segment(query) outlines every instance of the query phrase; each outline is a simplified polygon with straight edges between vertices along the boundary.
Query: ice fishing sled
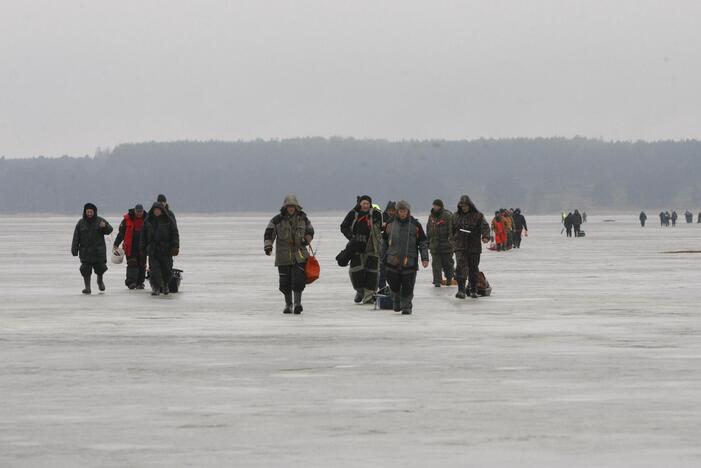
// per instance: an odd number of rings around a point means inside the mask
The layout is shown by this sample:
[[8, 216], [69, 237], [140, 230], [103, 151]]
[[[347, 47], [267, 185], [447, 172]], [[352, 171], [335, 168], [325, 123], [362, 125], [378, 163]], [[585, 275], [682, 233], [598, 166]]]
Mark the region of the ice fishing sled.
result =
[[393, 303], [392, 294], [388, 284], [378, 290], [375, 294], [375, 303], [374, 310], [380, 309], [385, 310], [393, 310]]
[[587, 234], [583, 231], [580, 231], [577, 235], [577, 237], [585, 237], [586, 235]]

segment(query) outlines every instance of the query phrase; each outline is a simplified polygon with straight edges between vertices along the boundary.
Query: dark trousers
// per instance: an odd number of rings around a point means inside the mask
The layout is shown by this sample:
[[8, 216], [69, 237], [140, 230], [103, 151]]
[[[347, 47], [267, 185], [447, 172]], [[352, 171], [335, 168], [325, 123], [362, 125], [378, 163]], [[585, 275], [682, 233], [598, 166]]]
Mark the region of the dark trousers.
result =
[[433, 281], [434, 284], [441, 284], [444, 273], [448, 285], [454, 276], [454, 262], [452, 253], [447, 253], [431, 252], [432, 261]]
[[128, 286], [132, 284], [140, 285], [144, 283], [145, 279], [145, 275], [146, 269], [145, 260], [142, 260], [138, 257], [126, 257], [127, 263], [125, 284]]
[[521, 243], [522, 239], [522, 230], [515, 230], [513, 233], [513, 237], [514, 247], [516, 248], [520, 248]]
[[580, 233], [580, 225], [574, 225], [574, 235], [575, 237], [579, 237]]
[[162, 290], [164, 286], [168, 285], [172, 276], [173, 258], [169, 255], [149, 255], [150, 279], [150, 283], [153, 289], [154, 288]]
[[295, 291], [300, 292], [304, 290], [306, 286], [306, 280], [305, 267], [306, 263], [297, 263], [292, 265], [278, 266], [279, 280], [279, 289], [283, 294], [288, 295]]
[[572, 237], [572, 229], [571, 227], [567, 228], [566, 226], [566, 233], [567, 237]]
[[354, 289], [359, 290], [365, 289], [373, 291], [377, 291], [378, 279], [378, 270], [379, 264], [378, 257], [364, 254], [356, 254], [351, 258], [349, 271], [352, 285]]
[[475, 253], [469, 252], [466, 253], [461, 251], [456, 253], [457, 264], [456, 271], [456, 277], [459, 287], [465, 288], [466, 280], [469, 280], [469, 287], [473, 289], [477, 286], [479, 275], [479, 266], [481, 254], [479, 252]]
[[80, 268], [80, 272], [83, 277], [88, 278], [91, 276], [93, 270], [99, 276], [104, 274], [108, 270], [106, 263], [98, 262], [81, 262]]
[[416, 271], [412, 269], [397, 269], [388, 267], [386, 272], [387, 274], [387, 281], [393, 294], [393, 300], [395, 304], [395, 309], [407, 310], [411, 311], [413, 304], [412, 305], [414, 288], [416, 280]]

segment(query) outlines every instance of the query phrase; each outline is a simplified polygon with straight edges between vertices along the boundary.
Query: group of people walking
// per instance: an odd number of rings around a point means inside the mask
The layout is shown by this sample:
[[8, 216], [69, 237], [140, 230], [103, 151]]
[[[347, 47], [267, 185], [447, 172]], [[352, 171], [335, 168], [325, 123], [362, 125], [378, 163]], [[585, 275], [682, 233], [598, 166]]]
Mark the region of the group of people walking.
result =
[[[660, 223], [661, 227], [676, 227], [679, 216], [675, 209], [671, 213], [668, 211], [661, 211], [659, 214]], [[694, 221], [694, 216], [691, 211], [687, 210], [684, 214], [685, 218], [687, 224], [692, 224]], [[647, 219], [647, 214], [643, 211], [640, 212], [639, 219], [641, 227], [645, 227]], [[701, 225], [701, 212], [699, 212], [697, 218], [697, 223]]]
[[586, 213], [580, 214], [577, 208], [573, 212], [569, 212], [566, 216], [564, 212], [562, 214], [562, 220], [567, 237], [572, 237], [574, 233], [574, 237], [582, 237], [581, 225], [586, 221]]
[[[412, 208], [407, 201], [389, 202], [383, 213], [368, 194], [357, 197], [355, 205], [344, 218], [340, 226], [341, 233], [347, 240], [345, 247], [335, 258], [340, 266], [348, 266], [351, 285], [355, 292], [354, 302], [360, 304], [373, 304], [381, 282], [386, 281], [391, 292], [393, 309], [406, 315], [412, 314], [414, 289], [419, 265], [426, 269], [429, 265], [429, 250], [433, 259], [433, 283], [440, 288], [445, 273], [447, 285], [455, 278], [458, 286], [457, 298], [465, 299], [468, 294], [476, 298], [482, 244], [490, 241], [489, 223], [466, 194], [460, 197], [455, 215], [446, 209], [441, 200], [434, 200], [426, 231], [412, 213]], [[295, 195], [287, 195], [278, 214], [271, 219], [264, 233], [264, 252], [270, 256], [275, 249], [275, 264], [278, 269], [279, 288], [285, 299], [284, 314], [300, 314], [303, 310], [301, 299], [305, 286], [305, 265], [309, 257], [309, 246], [314, 237], [314, 228]], [[457, 266], [453, 261], [454, 254]]]
[[520, 208], [513, 209], [502, 209], [495, 212], [495, 215], [491, 222], [491, 227], [493, 232], [494, 250], [499, 251], [506, 251], [515, 248], [519, 249], [524, 235], [528, 236], [528, 230], [525, 217], [521, 212]]
[[[172, 275], [173, 257], [179, 255], [179, 233], [175, 215], [170, 208], [164, 195], [160, 194], [147, 213], [142, 204], [137, 204], [124, 215], [118, 230], [118, 234], [113, 243], [113, 250], [123, 249], [127, 264], [125, 284], [129, 289], [144, 289], [147, 264], [152, 295], [169, 294], [169, 285]], [[93, 271], [96, 275], [96, 281], [99, 291], [105, 291], [103, 276], [107, 269], [107, 261], [105, 237], [113, 232], [113, 228], [104, 218], [97, 216], [97, 206], [88, 202], [84, 207], [82, 217], [75, 226], [71, 250], [73, 256], [80, 257], [80, 272], [84, 281], [83, 294], [91, 294], [91, 278]]]

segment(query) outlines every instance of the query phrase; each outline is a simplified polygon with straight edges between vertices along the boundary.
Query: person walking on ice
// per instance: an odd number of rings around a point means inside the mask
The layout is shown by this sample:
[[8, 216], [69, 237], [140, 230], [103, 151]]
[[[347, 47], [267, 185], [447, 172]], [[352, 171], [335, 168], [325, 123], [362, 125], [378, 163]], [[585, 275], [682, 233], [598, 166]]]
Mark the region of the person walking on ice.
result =
[[269, 257], [275, 249], [275, 265], [278, 269], [279, 281], [279, 290], [284, 296], [285, 301], [284, 314], [301, 314], [303, 310], [302, 301], [302, 293], [306, 286], [305, 266], [309, 255], [308, 247], [314, 236], [314, 229], [306, 214], [302, 209], [296, 196], [291, 194], [285, 197], [279, 213], [271, 219], [264, 233], [264, 251]]
[[112, 226], [104, 219], [97, 215], [97, 206], [91, 203], [85, 203], [82, 217], [75, 226], [71, 249], [72, 256], [79, 256], [80, 262], [80, 272], [84, 280], [83, 294], [91, 294], [91, 277], [93, 270], [97, 276], [97, 284], [100, 291], [105, 291], [103, 276], [107, 269], [106, 247], [104, 236], [110, 234], [113, 230]]

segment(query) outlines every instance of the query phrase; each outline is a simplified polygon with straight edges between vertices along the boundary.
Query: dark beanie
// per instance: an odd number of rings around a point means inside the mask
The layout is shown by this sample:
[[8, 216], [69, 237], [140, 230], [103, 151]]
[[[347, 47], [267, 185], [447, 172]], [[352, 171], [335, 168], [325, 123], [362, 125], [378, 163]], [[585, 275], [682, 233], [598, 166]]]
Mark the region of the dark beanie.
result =
[[157, 197], [157, 201], [160, 203], [166, 203], [167, 201], [166, 196], [163, 194], [159, 194]]
[[444, 208], [444, 204], [442, 200], [438, 199], [437, 199], [433, 201], [433, 205], [439, 206], [440, 208]]
[[144, 209], [143, 205], [141, 204], [136, 204], [134, 209], [138, 211], [143, 211]]
[[372, 203], [372, 198], [368, 195], [363, 195], [358, 197], [357, 203], [360, 204], [363, 200], [367, 200], [371, 205]]

